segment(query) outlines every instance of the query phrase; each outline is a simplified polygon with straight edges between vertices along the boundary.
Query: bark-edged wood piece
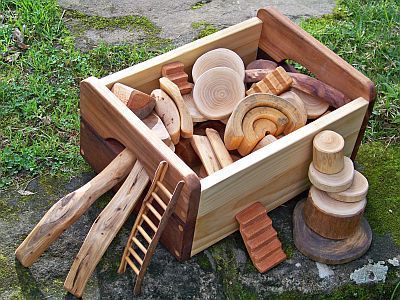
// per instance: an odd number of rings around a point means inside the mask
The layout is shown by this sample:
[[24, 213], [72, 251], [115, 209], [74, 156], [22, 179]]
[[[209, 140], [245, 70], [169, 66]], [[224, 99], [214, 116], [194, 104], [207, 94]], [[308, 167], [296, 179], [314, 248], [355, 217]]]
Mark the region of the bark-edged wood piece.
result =
[[184, 68], [184, 64], [181, 62], [177, 61], [175, 62], [169, 63], [162, 66], [161, 71], [163, 77], [167, 77], [168, 78], [177, 85], [182, 95], [190, 93], [192, 89], [192, 85], [188, 83], [188, 74], [185, 73]]
[[310, 164], [308, 174], [310, 182], [316, 187], [321, 190], [328, 192], [340, 192], [345, 190], [349, 188], [352, 184], [354, 176], [354, 167], [353, 163], [351, 159], [345, 156], [344, 159], [344, 165], [343, 169], [339, 172], [334, 174], [325, 174], [320, 172], [316, 170], [313, 163]]
[[263, 69], [272, 71], [278, 67], [278, 65], [276, 62], [269, 60], [262, 59], [258, 59], [251, 62], [246, 66], [246, 70], [259, 69]]
[[361, 201], [366, 198], [368, 191], [369, 183], [368, 185], [368, 180], [359, 172], [355, 170], [355, 172], [352, 184], [347, 190], [340, 192], [332, 193], [334, 192], [327, 192], [330, 197], [339, 201], [348, 202], [356, 202]]
[[204, 122], [208, 120], [205, 116], [201, 114], [195, 104], [193, 97], [193, 90], [192, 92], [182, 95], [184, 101], [187, 106], [188, 109], [192, 119], [194, 123], [200, 122]]
[[341, 264], [349, 262], [362, 256], [370, 247], [372, 240], [372, 231], [366, 219], [362, 218], [360, 225], [354, 234], [348, 238], [339, 240], [334, 240], [325, 238], [316, 233], [307, 226], [304, 220], [303, 210], [305, 202], [304, 200], [296, 204], [293, 215], [293, 237], [296, 248], [306, 256], [315, 261], [328, 264]]
[[153, 113], [152, 112], [149, 116], [142, 120], [144, 124], [156, 134], [172, 151], [175, 151], [175, 147], [165, 126], [161, 119], [157, 114]]
[[196, 84], [199, 77], [208, 70], [217, 67], [226, 67], [231, 69], [235, 71], [238, 75], [241, 81], [243, 82], [245, 75], [245, 71], [244, 64], [240, 56], [233, 51], [229, 49], [223, 48], [218, 48], [207, 52], [200, 56], [193, 65], [192, 73], [193, 80]]
[[103, 210], [96, 219], [88, 233], [73, 263], [64, 283], [64, 288], [77, 297], [81, 297], [86, 284], [89, 278], [106, 250], [130, 214], [148, 183], [149, 178], [140, 162], [137, 161], [125, 181], [109, 203]]
[[195, 104], [200, 113], [210, 120], [219, 120], [227, 118], [232, 112], [237, 103], [245, 97], [245, 90], [243, 81], [235, 71], [226, 67], [215, 67], [204, 72], [197, 80], [193, 90], [193, 96]]
[[334, 174], [338, 173], [343, 170], [344, 166], [344, 145], [345, 145], [343, 137], [339, 134], [333, 131], [329, 130], [324, 130], [316, 135], [313, 140], [313, 165], [316, 170], [322, 173], [327, 174]]
[[278, 139], [274, 136], [272, 135], [268, 135], [266, 136], [258, 142], [258, 144], [256, 145], [252, 151], [253, 152], [266, 146], [277, 140]]
[[207, 128], [205, 131], [208, 139], [221, 167], [222, 168], [223, 168], [233, 163], [231, 156], [225, 146], [219, 134], [216, 130], [211, 128]]
[[172, 141], [175, 145], [179, 142], [180, 138], [180, 117], [178, 108], [176, 106], [175, 102], [171, 99], [167, 93], [160, 89], [156, 89], [152, 91], [151, 96], [155, 97], [156, 103], [154, 109], [163, 122], [170, 136]]
[[247, 83], [251, 83], [258, 82], [265, 78], [265, 76], [272, 72], [274, 70], [266, 69], [252, 69], [250, 70], [246, 70], [245, 73], [245, 77], [244, 82]]
[[294, 93], [303, 101], [307, 114], [307, 118], [310, 119], [315, 119], [325, 114], [327, 111], [329, 107], [329, 103], [322, 99], [309, 94], [305, 93], [302, 91], [292, 87], [291, 90]]
[[149, 95], [140, 91], [120, 83], [115, 83], [112, 88], [111, 91], [141, 119], [143, 119], [151, 113], [155, 106], [155, 99]]
[[276, 95], [278, 95], [290, 89], [293, 81], [287, 72], [281, 67], [277, 67], [276, 69], [272, 71], [264, 77], [260, 82], [254, 83], [250, 89], [246, 91], [246, 95], [250, 95], [256, 93], [270, 93]]
[[210, 142], [206, 136], [194, 135], [191, 139], [191, 144], [197, 155], [198, 155], [204, 166], [208, 175], [209, 175], [221, 169], [221, 167], [217, 158], [210, 143]]
[[193, 122], [187, 107], [184, 101], [177, 85], [175, 84], [166, 77], [163, 77], [159, 79], [161, 89], [163, 90], [172, 98], [176, 105], [180, 115], [181, 136], [185, 138], [190, 138], [193, 134]]
[[341, 202], [329, 197], [327, 193], [312, 186], [309, 192], [308, 198], [305, 204], [304, 211], [304, 219], [308, 227], [320, 235], [327, 238], [334, 239], [342, 239], [350, 237], [358, 229], [366, 204], [366, 199], [353, 203]]

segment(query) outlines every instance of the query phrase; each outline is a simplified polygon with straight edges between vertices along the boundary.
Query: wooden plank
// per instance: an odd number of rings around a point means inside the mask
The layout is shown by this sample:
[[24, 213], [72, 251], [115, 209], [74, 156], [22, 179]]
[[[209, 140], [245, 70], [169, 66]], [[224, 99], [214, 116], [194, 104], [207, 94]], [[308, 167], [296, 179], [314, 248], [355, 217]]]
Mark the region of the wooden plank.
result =
[[[308, 167], [312, 159], [312, 141], [315, 135], [322, 130], [328, 129], [338, 132], [346, 139], [344, 153], [348, 155], [352, 152], [368, 103], [365, 99], [358, 98], [336, 110], [276, 141], [272, 144], [253, 153], [217, 172], [201, 180], [202, 191], [192, 251], [192, 255], [196, 254], [232, 233], [238, 229], [234, 215], [252, 203], [258, 201], [262, 203], [270, 211], [308, 188], [310, 184], [307, 177]], [[238, 182], [247, 183], [238, 185]]]

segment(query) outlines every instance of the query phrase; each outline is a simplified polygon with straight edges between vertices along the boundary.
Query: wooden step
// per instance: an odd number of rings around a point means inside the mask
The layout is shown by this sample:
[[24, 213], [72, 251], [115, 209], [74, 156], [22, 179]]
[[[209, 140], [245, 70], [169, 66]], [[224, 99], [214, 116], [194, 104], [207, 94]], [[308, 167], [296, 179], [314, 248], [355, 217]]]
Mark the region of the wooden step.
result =
[[264, 245], [255, 251], [254, 251], [252, 255], [253, 259], [257, 262], [259, 262], [265, 258], [273, 253], [277, 250], [281, 249], [282, 244], [281, 243], [278, 239], [273, 239], [272, 241]]
[[247, 226], [252, 224], [263, 218], [266, 214], [266, 210], [264, 206], [260, 203], [259, 202], [255, 202], [255, 203], [251, 205], [237, 214], [235, 219], [239, 222], [240, 226]]
[[272, 226], [272, 220], [269, 218], [263, 218], [254, 223], [243, 227], [243, 228], [241, 231], [244, 236], [244, 238], [249, 239], [251, 239], [256, 235], [263, 231], [267, 230], [268, 227]]
[[274, 228], [270, 226], [267, 231], [263, 231], [258, 235], [247, 241], [248, 250], [252, 252], [256, 251], [259, 248], [269, 243], [273, 240], [277, 238], [277, 233]]
[[271, 256], [267, 257], [261, 261], [259, 262], [253, 263], [259, 272], [263, 273], [271, 269], [286, 259], [286, 255], [281, 248], [277, 250]]

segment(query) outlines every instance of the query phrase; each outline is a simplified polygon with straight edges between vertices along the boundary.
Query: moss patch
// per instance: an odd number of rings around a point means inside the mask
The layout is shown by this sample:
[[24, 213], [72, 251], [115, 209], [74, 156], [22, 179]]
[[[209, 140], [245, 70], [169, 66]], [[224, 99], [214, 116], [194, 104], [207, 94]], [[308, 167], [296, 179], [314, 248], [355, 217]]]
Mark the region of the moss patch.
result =
[[201, 21], [197, 22], [193, 22], [192, 24], [192, 28], [195, 29], [199, 30], [199, 32], [196, 38], [194, 39], [199, 39], [209, 35], [218, 31], [219, 29], [217, 28], [213, 25], [205, 21]]
[[194, 10], [201, 8], [206, 4], [211, 2], [211, 0], [202, 0], [197, 2], [191, 6], [191, 9]]

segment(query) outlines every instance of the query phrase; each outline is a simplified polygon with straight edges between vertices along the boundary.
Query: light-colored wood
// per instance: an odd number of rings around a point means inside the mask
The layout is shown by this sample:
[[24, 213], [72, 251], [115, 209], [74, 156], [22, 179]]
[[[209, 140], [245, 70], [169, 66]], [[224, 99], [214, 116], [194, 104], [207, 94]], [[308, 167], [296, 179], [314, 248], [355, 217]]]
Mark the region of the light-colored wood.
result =
[[178, 86], [166, 77], [163, 77], [159, 79], [161, 89], [163, 90], [172, 98], [176, 105], [180, 115], [181, 129], [181, 133], [182, 137], [186, 138], [190, 138], [193, 134], [193, 122], [187, 107], [183, 99]]
[[133, 237], [132, 240], [138, 247], [143, 253], [144, 254], [148, 253], [147, 252], [147, 250], [145, 246], [135, 237]]
[[290, 89], [293, 81], [289, 75], [283, 68], [279, 66], [274, 70], [267, 74], [262, 80], [258, 82], [253, 84], [251, 88], [246, 92], [246, 95], [250, 95], [256, 93], [268, 93], [278, 95]]
[[188, 79], [188, 74], [185, 73], [184, 68], [184, 64], [180, 62], [176, 61], [162, 66], [161, 73], [163, 77], [167, 77], [168, 78], [177, 85], [182, 95], [190, 93], [192, 89], [192, 84], [189, 84]]
[[198, 122], [203, 122], [208, 120], [205, 116], [201, 114], [195, 104], [193, 97], [193, 91], [190, 93], [188, 93], [184, 95], [182, 95], [184, 101], [187, 106], [193, 122], [197, 123]]
[[360, 172], [356, 171], [355, 172], [352, 184], [347, 190], [340, 192], [327, 192], [330, 197], [339, 201], [348, 202], [356, 202], [361, 201], [366, 198], [368, 192], [368, 188], [369, 186], [368, 181]]
[[128, 249], [129, 251], [139, 264], [142, 265], [143, 263], [143, 261], [141, 257], [131, 248]]
[[237, 73], [240, 80], [243, 82], [245, 75], [245, 69], [244, 64], [240, 56], [233, 51], [229, 49], [223, 48], [219, 48], [214, 50], [209, 51], [200, 56], [193, 65], [192, 74], [193, 81], [197, 84], [197, 80], [207, 71], [213, 68], [218, 67], [225, 67], [229, 68]]
[[358, 98], [325, 116], [315, 120], [312, 124], [299, 129], [289, 135], [285, 136], [269, 145], [242, 158], [231, 165], [201, 180], [202, 190], [196, 225], [194, 240], [192, 248], [192, 255], [196, 254], [237, 230], [238, 226], [233, 216], [253, 202], [259, 201], [270, 211], [308, 188], [310, 184], [307, 178], [307, 169], [312, 159], [312, 140], [318, 132], [329, 129], [337, 132], [345, 138], [345, 154], [349, 155], [353, 149], [368, 105], [368, 101]]
[[257, 151], [257, 150], [262, 148], [268, 145], [277, 140], [278, 139], [274, 136], [272, 135], [268, 135], [266, 136], [258, 142], [258, 143], [254, 148], [252, 152]]
[[251, 62], [246, 66], [246, 70], [260, 69], [269, 70], [271, 71], [276, 69], [278, 66], [278, 64], [276, 62], [269, 60], [262, 59], [258, 59]]
[[287, 91], [281, 94], [278, 96], [286, 99], [292, 103], [296, 108], [299, 113], [299, 115], [302, 119], [301, 120], [305, 125], [307, 122], [307, 116], [308, 118], [307, 112], [305, 106], [303, 102], [294, 92], [290, 91]]
[[256, 136], [260, 136], [264, 137], [267, 135], [276, 135], [277, 127], [275, 123], [270, 120], [266, 119], [259, 119], [255, 121], [254, 120], [253, 127], [254, 131], [256, 135]]
[[117, 233], [128, 218], [146, 186], [149, 180], [148, 176], [140, 162], [137, 160], [135, 164], [124, 183], [109, 203], [103, 210], [96, 219], [88, 233], [73, 263], [64, 283], [64, 288], [77, 297], [81, 297], [87, 282], [99, 261]]
[[315, 169], [314, 163], [310, 163], [308, 174], [310, 182], [319, 189], [324, 191], [331, 192], [340, 192], [345, 190], [349, 188], [352, 184], [354, 176], [354, 167], [353, 163], [351, 159], [345, 156], [344, 159], [344, 165], [343, 169], [339, 172], [334, 174], [326, 174], [322, 173]]
[[323, 131], [316, 135], [313, 141], [313, 165], [316, 170], [322, 173], [327, 174], [334, 174], [338, 173], [343, 170], [344, 166], [344, 141], [343, 137], [334, 131], [327, 130]]
[[221, 169], [221, 167], [216, 156], [210, 143], [210, 142], [206, 136], [194, 135], [193, 136], [191, 140], [191, 144], [193, 148], [199, 157], [202, 162], [204, 167], [205, 167], [207, 174], [209, 175]]
[[173, 151], [175, 151], [175, 148], [170, 136], [160, 117], [156, 114], [155, 113], [151, 113], [150, 115], [142, 120], [145, 125], [155, 133], [157, 137], [158, 137]]
[[301, 99], [305, 107], [307, 114], [307, 118], [310, 119], [315, 119], [321, 116], [325, 113], [326, 113], [329, 107], [329, 103], [322, 99], [306, 93], [302, 92], [302, 91], [292, 87], [291, 90], [294, 93]]
[[174, 145], [178, 143], [180, 139], [180, 117], [179, 112], [173, 100], [169, 97], [167, 93], [160, 89], [156, 89], [152, 91], [151, 95], [155, 98], [156, 102], [154, 110], [163, 122], [169, 134]]
[[145, 215], [142, 216], [145, 221], [150, 227], [154, 232], [158, 229], [157, 228], [155, 224]]
[[166, 196], [170, 199], [172, 196], [172, 195], [162, 182], [158, 181], [157, 184], [157, 185], [164, 194]]
[[136, 160], [135, 156], [129, 150], [125, 149], [101, 172], [95, 177], [83, 186], [60, 199], [51, 207], [16, 250], [15, 253], [16, 257], [24, 267], [30, 267], [50, 245], [68, 228], [77, 221], [82, 214], [102, 195], [109, 190], [124, 178], [131, 170]]
[[245, 97], [245, 90], [242, 78], [232, 69], [225, 67], [214, 67], [216, 68], [209, 69], [199, 76], [193, 90], [193, 96], [195, 104], [200, 113], [210, 120], [217, 120], [226, 119], [232, 112], [237, 103]]
[[252, 69], [250, 70], [246, 70], [245, 73], [245, 77], [244, 82], [249, 83], [259, 82], [259, 81], [263, 80], [266, 76], [267, 75], [273, 71], [269, 69]]
[[224, 143], [219, 134], [216, 130], [211, 128], [207, 128], [205, 131], [206, 135], [215, 154], [221, 167], [222, 168], [223, 168], [233, 163], [231, 156], [225, 147]]

